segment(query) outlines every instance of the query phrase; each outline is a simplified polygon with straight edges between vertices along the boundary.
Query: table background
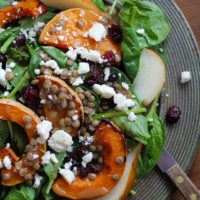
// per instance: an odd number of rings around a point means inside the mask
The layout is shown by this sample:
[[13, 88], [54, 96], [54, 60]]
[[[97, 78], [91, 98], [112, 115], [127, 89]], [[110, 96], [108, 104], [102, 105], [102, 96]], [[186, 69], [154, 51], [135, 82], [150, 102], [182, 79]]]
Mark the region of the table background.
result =
[[[181, 9], [186, 18], [190, 25], [197, 40], [197, 42], [200, 48], [200, 0], [175, 0], [175, 1]], [[200, 189], [200, 146], [195, 159], [189, 172], [189, 175], [194, 183], [196, 184], [199, 189]], [[184, 199], [180, 193], [178, 192], [176, 192], [172, 198], [172, 200], [182, 200]]]

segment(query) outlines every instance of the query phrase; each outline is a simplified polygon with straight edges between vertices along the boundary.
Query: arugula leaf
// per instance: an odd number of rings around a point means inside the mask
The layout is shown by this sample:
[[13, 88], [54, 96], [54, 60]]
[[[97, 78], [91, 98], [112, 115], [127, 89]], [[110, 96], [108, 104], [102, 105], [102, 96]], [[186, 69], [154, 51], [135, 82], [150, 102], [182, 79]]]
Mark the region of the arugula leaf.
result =
[[28, 44], [28, 43], [27, 41], [26, 45], [28, 49], [29, 53], [31, 56], [30, 62], [29, 64], [28, 71], [31, 77], [34, 78], [35, 76], [34, 70], [38, 68], [39, 66], [39, 62], [40, 64], [41, 59], [38, 54], [38, 52], [39, 48], [37, 48], [35, 49], [32, 45]]
[[0, 42], [4, 42], [6, 40], [14, 33], [20, 31], [20, 27], [16, 27], [12, 28], [8, 28], [2, 32], [0, 34]]
[[105, 5], [103, 1], [104, 0], [92, 0], [92, 1], [100, 10], [104, 11], [105, 9]]
[[[123, 39], [121, 45], [122, 50], [123, 54], [123, 60], [125, 68], [130, 79], [133, 81], [137, 73], [139, 66], [139, 58], [141, 53], [144, 48], [155, 46], [159, 44], [165, 40], [168, 35], [170, 31], [170, 24], [162, 10], [155, 4], [151, 2], [147, 1], [126, 0], [120, 11], [120, 22], [122, 29], [123, 35]], [[140, 29], [144, 29], [144, 34], [139, 34], [136, 32]]]
[[10, 134], [9, 129], [7, 122], [8, 121], [0, 121], [0, 149], [3, 145], [4, 147], [4, 145], [7, 140], [9, 136], [9, 132]]
[[156, 98], [147, 116], [148, 126], [149, 132], [151, 137], [149, 140], [147, 145], [145, 146], [143, 146], [139, 160], [137, 171], [137, 177], [145, 176], [145, 175], [151, 171], [156, 164], [160, 156], [160, 154], [164, 146], [165, 140], [165, 132], [164, 127], [162, 122], [158, 116], [156, 112], [156, 107], [158, 99], [159, 98]]
[[49, 47], [43, 46], [42, 48], [46, 54], [48, 54], [52, 59], [56, 61], [61, 68], [66, 68], [67, 66], [67, 59], [62, 51], [55, 47], [53, 47], [47, 46]]
[[141, 115], [137, 115], [137, 117], [136, 121], [132, 122], [129, 121], [127, 116], [119, 116], [111, 118], [111, 119], [114, 123], [115, 124], [119, 127], [122, 132], [133, 139], [142, 143], [143, 144], [147, 144], [150, 137], [150, 135], [148, 131], [147, 121], [145, 117], [146, 116]]
[[44, 166], [44, 171], [46, 175], [47, 175], [49, 180], [46, 182], [42, 189], [42, 193], [44, 198], [47, 194], [49, 194], [51, 187], [53, 183], [57, 176], [59, 168], [60, 168], [64, 159], [66, 155], [66, 152], [62, 152], [58, 154], [55, 154], [57, 159], [58, 159], [58, 163], [51, 163], [47, 165]]
[[28, 18], [23, 19], [21, 23], [21, 28], [23, 29], [27, 29], [33, 27], [36, 23], [41, 22], [47, 23], [48, 21], [52, 19], [55, 15], [56, 14], [52, 12], [48, 12], [36, 18], [34, 18], [34, 19], [30, 17]]
[[9, 57], [13, 59], [16, 59], [21, 61], [22, 60], [28, 60], [30, 57], [28, 53], [24, 51], [16, 49], [11, 47], [8, 51]]
[[12, 187], [8, 194], [5, 198], [4, 200], [34, 200], [35, 194], [35, 190], [33, 188], [23, 185], [18, 186]]

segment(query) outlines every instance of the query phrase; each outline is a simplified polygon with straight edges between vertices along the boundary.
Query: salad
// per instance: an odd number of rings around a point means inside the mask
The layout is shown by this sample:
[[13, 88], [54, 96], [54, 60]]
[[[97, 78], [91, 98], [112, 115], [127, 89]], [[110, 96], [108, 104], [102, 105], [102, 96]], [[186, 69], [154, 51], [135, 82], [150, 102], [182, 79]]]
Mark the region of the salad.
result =
[[167, 62], [167, 53], [165, 45], [165, 41], [170, 31], [170, 25], [163, 11], [155, 4], [149, 1], [133, 0], [115, 0], [114, 2], [98, 0], [72, 0], [45, 0], [41, 1], [35, 0], [8, 1], [1, 0], [0, 5], [0, 132], [0, 200], [82, 199], [111, 200], [124, 199], [135, 192], [131, 188], [136, 180], [148, 174], [156, 164], [165, 142], [165, 133], [163, 124], [157, 113], [157, 106], [161, 90], [165, 81], [165, 66]]

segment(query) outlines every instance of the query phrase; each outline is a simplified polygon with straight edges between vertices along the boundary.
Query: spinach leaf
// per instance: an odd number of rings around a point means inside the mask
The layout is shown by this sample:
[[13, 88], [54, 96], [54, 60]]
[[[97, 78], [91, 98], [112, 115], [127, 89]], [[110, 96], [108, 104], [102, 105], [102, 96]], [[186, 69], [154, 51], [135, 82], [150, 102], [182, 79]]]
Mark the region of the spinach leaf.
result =
[[7, 122], [8, 121], [0, 121], [0, 149], [3, 145], [4, 147], [4, 145], [7, 140], [9, 136], [9, 132], [10, 134], [9, 129]]
[[31, 56], [30, 62], [29, 64], [28, 71], [31, 77], [34, 78], [35, 76], [34, 70], [38, 68], [39, 66], [39, 62], [40, 64], [41, 59], [38, 54], [38, 50], [40, 49], [36, 48], [36, 50], [32, 45], [27, 42], [26, 45], [28, 49], [29, 53]]
[[43, 46], [42, 48], [46, 54], [48, 54], [52, 59], [56, 61], [61, 68], [66, 68], [67, 64], [66, 60], [67, 62], [67, 60], [63, 52], [57, 48], [53, 47], [45, 47]]
[[58, 163], [51, 163], [47, 165], [44, 166], [44, 171], [46, 175], [47, 175], [49, 180], [46, 182], [42, 189], [42, 193], [44, 198], [47, 194], [49, 194], [51, 187], [53, 183], [57, 176], [59, 168], [60, 168], [64, 159], [66, 155], [66, 152], [62, 152], [58, 154], [55, 154], [57, 159], [58, 159]]
[[48, 21], [52, 19], [55, 15], [56, 14], [52, 12], [48, 12], [36, 18], [31, 18], [31, 17], [23, 19], [21, 23], [21, 28], [23, 29], [27, 29], [33, 27], [36, 23], [41, 22], [47, 23]]
[[148, 126], [149, 132], [151, 137], [149, 140], [147, 145], [145, 146], [143, 146], [140, 157], [137, 170], [137, 177], [140, 177], [145, 175], [151, 171], [156, 164], [160, 156], [160, 154], [164, 146], [165, 140], [165, 132], [164, 127], [162, 122], [158, 116], [156, 112], [156, 107], [158, 99], [159, 98], [156, 98], [147, 116]]
[[28, 60], [30, 57], [28, 53], [24, 51], [13, 48], [10, 48], [8, 51], [9, 57], [13, 59], [16, 59], [21, 61], [22, 60]]
[[4, 200], [34, 200], [35, 194], [35, 190], [33, 188], [23, 185], [18, 186], [12, 187], [12, 188], [9, 192], [7, 196], [6, 196]]
[[0, 33], [0, 41], [1, 43], [8, 39], [13, 33], [18, 32], [20, 31], [20, 27], [16, 27], [12, 28], [9, 28]]
[[[165, 40], [170, 31], [170, 25], [165, 15], [161, 9], [155, 4], [151, 2], [147, 1], [125, 0], [124, 4], [120, 12], [120, 23], [122, 27], [123, 39], [121, 45], [122, 50], [123, 54], [123, 60], [125, 68], [130, 79], [133, 81], [137, 73], [139, 66], [139, 59], [141, 52], [144, 48], [155, 46], [159, 44]], [[137, 30], [144, 29], [144, 34], [139, 34]]]
[[142, 143], [143, 144], [147, 144], [150, 137], [148, 130], [147, 121], [145, 117], [146, 116], [141, 115], [137, 115], [137, 117], [136, 121], [132, 122], [129, 121], [127, 116], [117, 116], [110, 119], [115, 123], [113, 124], [115, 124], [119, 127], [122, 132], [133, 139]]
[[103, 0], [92, 0], [92, 1], [100, 10], [104, 11], [105, 10], [105, 6]]

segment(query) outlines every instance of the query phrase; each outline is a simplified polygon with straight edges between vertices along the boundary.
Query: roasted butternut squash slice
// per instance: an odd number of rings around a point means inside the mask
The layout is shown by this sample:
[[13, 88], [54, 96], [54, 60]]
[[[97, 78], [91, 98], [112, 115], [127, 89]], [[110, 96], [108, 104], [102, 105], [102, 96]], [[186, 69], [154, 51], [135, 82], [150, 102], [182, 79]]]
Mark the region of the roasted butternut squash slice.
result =
[[[93, 180], [86, 178], [81, 179], [77, 176], [70, 186], [62, 177], [57, 179], [53, 185], [52, 189], [57, 195], [65, 197], [72, 199], [93, 199], [98, 197], [103, 196], [113, 189], [122, 175], [124, 170], [126, 157], [126, 148], [124, 138], [122, 133], [115, 126], [110, 123], [106, 121], [102, 121], [101, 123], [95, 132], [94, 137], [95, 136], [94, 145], [103, 145], [103, 151], [99, 155], [103, 158], [103, 162], [101, 171], [96, 174], [96, 178]], [[116, 159], [120, 157], [123, 158], [123, 162], [119, 164]]]
[[[66, 129], [66, 131], [70, 133], [72, 136], [76, 136], [78, 131], [82, 125], [84, 114], [82, 102], [75, 91], [59, 78], [51, 76], [39, 76], [37, 79], [39, 80], [39, 84], [38, 86], [40, 90], [40, 98], [44, 100], [45, 101], [43, 106], [44, 112], [45, 117], [50, 121], [52, 122], [53, 126], [53, 128], [59, 128]], [[71, 124], [70, 122], [71, 119]]]
[[102, 55], [107, 51], [112, 50], [115, 54], [121, 55], [120, 46], [114, 42], [108, 35], [101, 41], [97, 42], [89, 37], [85, 36], [94, 23], [98, 22], [99, 23], [104, 23], [104, 17], [99, 15], [91, 10], [87, 10], [79, 8], [73, 8], [75, 9], [70, 9], [62, 12], [55, 16], [44, 28], [40, 36], [40, 43], [55, 46], [62, 48], [74, 47], [75, 48], [79, 47], [83, 47], [87, 49], [95, 50], [99, 51]]
[[26, 0], [22, 0], [10, 6], [6, 6], [6, 7], [0, 9], [0, 27], [3, 27], [4, 25], [17, 19], [19, 19], [25, 16], [30, 16], [32, 17], [40, 15], [46, 12], [46, 8], [37, 0], [30, 0], [32, 1]]
[[[17, 123], [18, 124], [25, 129], [28, 139], [31, 145], [31, 143], [32, 139], [36, 138], [35, 134], [36, 130], [36, 125], [40, 122], [40, 118], [31, 110], [19, 103], [13, 100], [4, 99], [0, 99], [0, 120], [5, 120]], [[3, 168], [1, 171], [1, 184], [7, 186], [12, 186], [20, 183], [24, 181], [25, 179], [24, 173], [23, 175], [18, 171], [22, 169], [28, 174], [33, 175], [35, 172], [37, 170], [32, 167], [34, 166], [30, 166], [28, 160], [27, 155], [28, 157], [28, 152], [27, 152], [22, 156], [20, 160], [18, 158], [13, 151], [9, 148], [3, 148], [5, 149], [0, 149], [0, 157], [2, 160], [4, 156], [9, 156], [10, 159], [12, 164], [12, 168], [10, 169]], [[46, 144], [34, 144], [31, 153], [37, 155], [38, 157], [34, 160], [35, 164], [40, 165], [40, 161], [42, 156], [46, 150]], [[21, 165], [19, 170], [15, 167], [17, 162]], [[7, 177], [6, 179], [3, 177]]]

